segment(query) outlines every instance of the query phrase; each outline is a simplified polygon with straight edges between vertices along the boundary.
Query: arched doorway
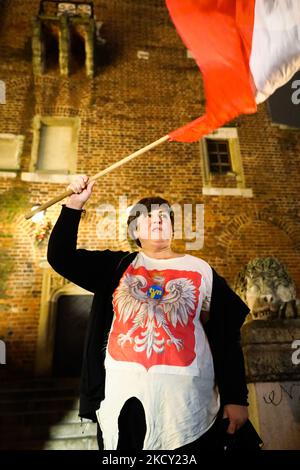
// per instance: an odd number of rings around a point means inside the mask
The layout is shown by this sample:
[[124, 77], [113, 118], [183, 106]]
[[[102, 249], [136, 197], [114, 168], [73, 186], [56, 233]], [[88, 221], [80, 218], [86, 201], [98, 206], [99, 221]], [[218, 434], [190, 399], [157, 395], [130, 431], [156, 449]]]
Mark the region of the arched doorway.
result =
[[58, 275], [45, 264], [44, 266], [41, 302], [41, 306], [38, 331], [35, 373], [38, 376], [71, 377], [79, 377], [80, 373], [86, 328], [93, 298], [91, 293], [75, 285]]
[[56, 302], [56, 315], [53, 358], [52, 375], [56, 377], [79, 377], [81, 369], [85, 335], [89, 313], [90, 312], [93, 296], [91, 295], [68, 295], [64, 294], [59, 296]]

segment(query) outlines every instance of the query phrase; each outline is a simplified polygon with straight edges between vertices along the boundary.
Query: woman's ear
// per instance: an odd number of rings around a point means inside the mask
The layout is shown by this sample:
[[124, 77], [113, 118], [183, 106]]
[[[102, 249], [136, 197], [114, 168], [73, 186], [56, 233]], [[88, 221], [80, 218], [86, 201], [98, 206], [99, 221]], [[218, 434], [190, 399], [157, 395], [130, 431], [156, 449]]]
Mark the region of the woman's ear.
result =
[[139, 234], [138, 236], [138, 230], [133, 230], [132, 234], [133, 232], [133, 237], [135, 240], [138, 239]]

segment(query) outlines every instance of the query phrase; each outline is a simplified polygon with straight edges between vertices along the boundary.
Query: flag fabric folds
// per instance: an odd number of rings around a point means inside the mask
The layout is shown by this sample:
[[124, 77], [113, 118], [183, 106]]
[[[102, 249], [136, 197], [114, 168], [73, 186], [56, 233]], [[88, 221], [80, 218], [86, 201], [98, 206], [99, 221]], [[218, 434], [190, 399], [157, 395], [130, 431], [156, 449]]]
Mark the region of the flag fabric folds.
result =
[[171, 140], [190, 142], [197, 140], [240, 115], [256, 112], [257, 104], [265, 100], [278, 88], [286, 83], [300, 67], [300, 0], [166, 0], [167, 7], [178, 32], [195, 59], [202, 73], [206, 102], [206, 111], [204, 115], [182, 127], [168, 134]]

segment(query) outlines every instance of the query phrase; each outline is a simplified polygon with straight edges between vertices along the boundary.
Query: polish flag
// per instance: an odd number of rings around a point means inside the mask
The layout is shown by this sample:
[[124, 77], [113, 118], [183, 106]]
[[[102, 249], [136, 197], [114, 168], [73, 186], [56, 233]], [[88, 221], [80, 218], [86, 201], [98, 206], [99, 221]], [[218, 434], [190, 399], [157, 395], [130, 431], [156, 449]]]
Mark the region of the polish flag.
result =
[[257, 105], [265, 100], [278, 88], [288, 82], [300, 67], [300, 0], [165, 0], [171, 17], [186, 46], [190, 50], [202, 73], [206, 100], [206, 113], [196, 120], [168, 134], [171, 140], [186, 142], [195, 141], [242, 114], [256, 113]]

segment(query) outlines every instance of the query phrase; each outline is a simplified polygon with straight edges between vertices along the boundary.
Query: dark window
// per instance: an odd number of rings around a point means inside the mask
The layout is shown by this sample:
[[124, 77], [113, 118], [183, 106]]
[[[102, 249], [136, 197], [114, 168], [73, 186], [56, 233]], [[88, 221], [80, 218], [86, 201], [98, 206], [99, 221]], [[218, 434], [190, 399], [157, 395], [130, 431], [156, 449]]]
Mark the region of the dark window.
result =
[[229, 144], [227, 140], [220, 140], [206, 139], [206, 143], [209, 163], [209, 168], [211, 173], [223, 174], [232, 171], [230, 155]]
[[273, 123], [288, 126], [294, 128], [300, 128], [300, 115], [299, 111], [300, 99], [300, 71], [298, 71], [292, 78], [288, 83], [278, 89], [269, 97], [268, 102], [269, 110], [271, 115], [271, 119]]
[[81, 68], [84, 68], [85, 64], [86, 57], [85, 46], [85, 40], [82, 31], [80, 34], [80, 26], [76, 28], [74, 26], [70, 28], [70, 52], [71, 50], [70, 59], [70, 63], [71, 71], [74, 72]]
[[42, 23], [42, 35], [43, 39], [44, 51], [45, 66], [46, 70], [56, 69], [59, 65], [59, 28], [54, 23], [48, 22], [50, 23]]
[[93, 57], [86, 63], [86, 47], [92, 51], [94, 46], [94, 40], [93, 29], [95, 25], [95, 21], [93, 15], [93, 2], [79, 2], [52, 0], [41, 0], [39, 15], [34, 24], [33, 44], [34, 66], [34, 72], [39, 75], [53, 69], [59, 68], [61, 74], [66, 76], [86, 67], [87, 74], [91, 76], [93, 73]]

